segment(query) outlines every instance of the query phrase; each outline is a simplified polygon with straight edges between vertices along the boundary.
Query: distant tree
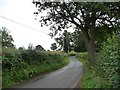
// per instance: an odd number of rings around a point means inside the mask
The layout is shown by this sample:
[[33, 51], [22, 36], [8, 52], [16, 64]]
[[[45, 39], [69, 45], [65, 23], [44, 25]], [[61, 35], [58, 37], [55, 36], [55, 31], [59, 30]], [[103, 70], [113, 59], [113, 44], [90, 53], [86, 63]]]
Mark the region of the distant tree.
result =
[[81, 31], [76, 31], [72, 33], [68, 32], [65, 30], [64, 32], [60, 37], [56, 38], [55, 39], [56, 43], [58, 43], [60, 48], [59, 49], [60, 51], [63, 47], [63, 49], [66, 53], [72, 50], [77, 51], [75, 52], [80, 52], [87, 51], [86, 46], [85, 48], [85, 43], [82, 36]]
[[55, 38], [55, 41], [59, 44], [58, 47], [60, 47], [58, 50], [64, 49], [62, 50], [66, 52], [66, 53], [70, 51], [71, 51], [71, 39], [72, 41], [71, 33], [69, 31], [68, 33], [66, 29], [61, 36], [57, 38]]
[[70, 45], [71, 39], [71, 35], [69, 31], [68, 33], [66, 29], [63, 34], [63, 47], [65, 48], [63, 48], [66, 53], [70, 51], [71, 49], [71, 43]]
[[29, 43], [28, 48], [28, 50], [33, 50], [33, 44], [31, 43]]
[[74, 51], [77, 52], [83, 52], [87, 51], [86, 46], [85, 48], [85, 43], [83, 39], [82, 32], [80, 31], [76, 31], [72, 33], [73, 43]]
[[60, 50], [62, 50], [63, 46], [63, 37], [61, 36], [56, 38], [55, 39], [56, 43], [58, 44], [57, 48]]
[[52, 43], [51, 46], [51, 50], [53, 50], [53, 51], [57, 49], [57, 47], [56, 43]]
[[2, 44], [2, 47], [6, 47], [6, 48], [10, 47], [14, 48], [15, 47], [13, 43], [14, 41], [12, 37], [12, 35], [10, 35], [10, 31], [5, 27], [2, 27], [0, 30], [0, 38], [2, 38], [2, 42], [1, 40]]
[[45, 50], [41, 45], [37, 45], [35, 48], [36, 50], [45, 51]]

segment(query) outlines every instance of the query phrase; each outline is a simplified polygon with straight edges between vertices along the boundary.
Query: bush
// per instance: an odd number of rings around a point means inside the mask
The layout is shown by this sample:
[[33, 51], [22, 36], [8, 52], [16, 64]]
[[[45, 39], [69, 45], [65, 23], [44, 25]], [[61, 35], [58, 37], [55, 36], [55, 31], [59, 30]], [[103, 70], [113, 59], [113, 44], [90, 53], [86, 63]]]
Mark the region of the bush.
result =
[[3, 48], [2, 61], [2, 65], [3, 69], [8, 69], [12, 70], [14, 68], [15, 69], [16, 68], [17, 69], [23, 67], [24, 64], [19, 64], [23, 62], [21, 58], [21, 56], [20, 52], [16, 51], [18, 50], [8, 48], [8, 49]]
[[112, 38], [108, 38], [107, 42], [104, 43], [101, 51], [98, 53], [97, 54], [96, 67], [99, 71], [98, 73], [103, 76], [104, 74], [104, 77], [103, 78], [107, 81], [105, 82], [107, 85], [107, 87], [112, 88], [120, 88], [120, 84], [119, 79], [120, 74], [118, 73], [120, 69], [118, 63], [120, 59], [118, 49], [119, 49], [118, 46], [119, 46], [118, 44], [118, 40], [117, 36], [113, 35], [113, 36]]
[[76, 52], [75, 51], [71, 51], [67, 54], [70, 56], [75, 56], [76, 54]]
[[3, 68], [3, 74], [2, 72], [3, 78], [2, 77], [3, 81], [3, 83], [2, 81], [3, 87], [8, 87], [14, 85], [15, 83], [29, 78], [32, 77], [37, 74], [48, 72], [58, 69], [69, 63], [68, 59], [66, 54], [62, 53], [58, 52], [60, 53], [52, 53], [48, 52], [50, 53], [43, 51], [45, 52], [40, 52], [33, 50], [24, 50], [20, 51], [22, 50], [11, 49], [7, 48], [9, 49], [3, 49], [3, 54], [2, 58], [3, 64], [2, 62]]

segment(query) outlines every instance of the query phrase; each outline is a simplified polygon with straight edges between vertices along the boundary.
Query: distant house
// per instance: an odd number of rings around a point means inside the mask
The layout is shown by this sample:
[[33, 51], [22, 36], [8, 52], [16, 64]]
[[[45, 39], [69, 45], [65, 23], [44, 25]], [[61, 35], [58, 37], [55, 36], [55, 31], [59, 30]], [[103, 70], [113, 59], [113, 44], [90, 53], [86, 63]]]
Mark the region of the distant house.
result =
[[37, 45], [35, 48], [36, 50], [45, 51], [45, 50], [41, 45]]

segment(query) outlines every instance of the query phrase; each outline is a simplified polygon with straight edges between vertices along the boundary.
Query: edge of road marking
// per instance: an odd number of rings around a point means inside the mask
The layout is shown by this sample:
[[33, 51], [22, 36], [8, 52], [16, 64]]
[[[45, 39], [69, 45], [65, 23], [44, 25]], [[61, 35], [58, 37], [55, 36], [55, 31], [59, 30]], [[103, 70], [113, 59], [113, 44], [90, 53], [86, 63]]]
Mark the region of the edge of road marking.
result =
[[[78, 83], [79, 85], [83, 76], [83, 74], [84, 68], [82, 71], [82, 74], [73, 86], [72, 88], [76, 88], [80, 88], [80, 84], [79, 87], [78, 87]], [[83, 63], [82, 66], [83, 68]]]
[[80, 83], [81, 78], [82, 80], [82, 75], [76, 82], [73, 86], [72, 88], [81, 88], [76, 86]]

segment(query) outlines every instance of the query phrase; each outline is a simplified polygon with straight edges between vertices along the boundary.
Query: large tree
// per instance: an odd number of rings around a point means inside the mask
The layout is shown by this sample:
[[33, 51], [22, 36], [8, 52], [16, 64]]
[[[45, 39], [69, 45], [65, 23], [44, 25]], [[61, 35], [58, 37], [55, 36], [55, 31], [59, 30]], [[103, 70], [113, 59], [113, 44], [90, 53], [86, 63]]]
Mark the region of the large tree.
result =
[[[106, 2], [107, 3], [101, 2], [94, 2], [96, 3], [88, 2], [69, 2], [71, 1], [63, 2], [46, 2], [42, 0], [38, 0], [40, 1], [33, 1], [33, 2], [36, 6], [38, 10], [38, 11], [34, 13], [37, 16], [40, 16], [40, 19], [41, 25], [51, 25], [50, 31], [51, 29], [52, 31], [51, 37], [57, 34], [60, 31], [65, 28], [73, 27], [77, 30], [81, 30], [85, 41], [86, 46], [89, 56], [90, 60], [94, 60], [95, 58], [95, 32], [98, 26], [99, 27], [104, 26], [110, 29], [112, 28], [116, 28], [120, 27], [119, 24], [120, 23], [119, 21], [120, 13], [119, 15], [120, 7], [120, 2], [114, 2], [110, 3]], [[47, 12], [45, 16], [41, 16], [40, 15], [39, 13], [43, 13], [41, 12], [45, 11]], [[101, 34], [104, 35], [104, 33]], [[109, 33], [108, 31], [107, 33]]]

